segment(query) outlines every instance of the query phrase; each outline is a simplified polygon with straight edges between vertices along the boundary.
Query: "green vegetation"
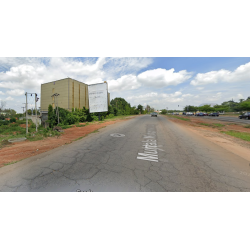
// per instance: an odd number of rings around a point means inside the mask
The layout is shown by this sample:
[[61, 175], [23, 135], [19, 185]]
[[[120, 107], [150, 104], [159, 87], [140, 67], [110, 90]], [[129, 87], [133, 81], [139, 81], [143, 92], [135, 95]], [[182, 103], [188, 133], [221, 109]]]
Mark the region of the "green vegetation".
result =
[[[48, 119], [49, 127], [52, 128], [57, 125], [64, 129], [69, 127], [66, 127], [70, 125], [76, 124], [77, 127], [86, 126], [84, 125], [79, 125], [79, 123], [86, 122], [99, 121], [99, 114], [100, 116], [100, 120], [103, 121], [106, 119], [110, 119], [116, 117], [131, 115], [136, 115], [140, 113], [143, 114], [147, 112], [143, 110], [143, 106], [139, 104], [137, 108], [135, 106], [131, 107], [129, 103], [127, 103], [125, 99], [121, 98], [116, 98], [111, 101], [107, 112], [93, 113], [89, 113], [89, 110], [84, 107], [81, 109], [73, 108], [71, 113], [67, 110], [59, 107], [55, 109], [53, 109], [52, 105], [49, 105], [48, 110]], [[59, 113], [59, 125], [58, 122], [58, 111]], [[147, 109], [150, 110], [150, 106], [147, 106]]]
[[25, 124], [27, 122], [24, 120], [22, 121], [17, 119], [15, 123], [10, 123], [9, 121], [3, 122], [0, 123], [0, 148], [11, 145], [12, 144], [7, 141], [10, 139], [26, 138], [30, 141], [34, 141], [41, 140], [47, 137], [56, 136], [60, 136], [60, 134], [58, 131], [54, 131], [50, 128], [44, 128], [41, 126], [38, 127], [38, 131], [36, 133], [36, 127], [34, 123], [30, 120], [28, 122], [29, 126], [28, 130], [28, 134], [26, 134], [26, 128], [24, 127], [20, 127], [21, 124]]
[[250, 141], [250, 133], [244, 132], [240, 132], [231, 130], [229, 131], [222, 131], [220, 132], [231, 136], [233, 136], [239, 138], [243, 140]]
[[174, 115], [168, 115], [168, 117], [175, 118], [186, 121], [190, 121], [190, 119], [188, 118], [181, 117], [177, 115], [176, 116]]
[[5, 166], [13, 164], [19, 162], [17, 161], [11, 161], [13, 162], [5, 163], [4, 166]]
[[224, 124], [216, 123], [211, 124], [215, 127], [219, 127], [220, 128], [226, 126]]

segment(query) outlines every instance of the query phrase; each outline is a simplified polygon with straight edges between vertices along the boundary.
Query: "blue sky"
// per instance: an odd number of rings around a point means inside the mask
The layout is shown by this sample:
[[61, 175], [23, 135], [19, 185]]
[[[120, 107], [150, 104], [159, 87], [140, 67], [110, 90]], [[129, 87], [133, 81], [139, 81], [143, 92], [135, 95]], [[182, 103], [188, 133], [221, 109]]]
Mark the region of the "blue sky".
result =
[[[32, 57], [28, 58], [24, 57], [0, 57], [0, 100], [6, 101], [6, 107], [14, 109], [18, 112], [22, 112], [23, 103], [25, 102], [24, 92], [37, 93], [40, 98], [41, 83], [62, 79], [68, 77], [81, 81], [87, 84], [92, 84], [107, 81], [111, 98], [121, 97], [128, 101], [132, 106], [140, 104], [144, 106], [149, 105], [157, 110], [165, 108], [172, 109], [182, 108], [187, 105], [199, 105], [205, 103], [215, 103], [220, 104], [231, 99], [238, 101], [242, 98], [245, 99], [250, 95], [250, 57], [135, 57], [90, 57], [86, 58], [72, 57]], [[34, 107], [34, 100], [30, 96], [29, 104], [29, 108]]]

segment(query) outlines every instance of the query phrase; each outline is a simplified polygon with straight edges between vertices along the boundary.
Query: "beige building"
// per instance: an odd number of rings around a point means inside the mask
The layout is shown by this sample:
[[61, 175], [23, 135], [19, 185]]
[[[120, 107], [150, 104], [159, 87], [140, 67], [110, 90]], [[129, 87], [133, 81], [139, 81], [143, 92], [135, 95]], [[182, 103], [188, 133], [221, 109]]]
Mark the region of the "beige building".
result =
[[[67, 79], [63, 79], [47, 83], [41, 84], [41, 111], [48, 111], [48, 106], [51, 104], [54, 109], [57, 105], [62, 108], [66, 109], [70, 111], [74, 108], [84, 108], [88, 109], [88, 85], [86, 84], [70, 78], [65, 78]], [[53, 95], [55, 94], [60, 94], [57, 96]]]
[[[70, 111], [74, 108], [81, 108], [81, 110], [84, 106], [87, 110], [89, 108], [88, 95], [88, 85], [79, 81], [69, 78], [58, 80], [47, 83], [41, 84], [41, 89], [40, 110], [43, 116], [42, 120], [47, 120], [46, 115], [47, 117], [48, 107], [51, 104], [54, 109], [57, 105], [62, 108], [66, 109]], [[108, 105], [110, 105], [110, 93], [108, 93]], [[54, 95], [59, 94], [58, 97]]]

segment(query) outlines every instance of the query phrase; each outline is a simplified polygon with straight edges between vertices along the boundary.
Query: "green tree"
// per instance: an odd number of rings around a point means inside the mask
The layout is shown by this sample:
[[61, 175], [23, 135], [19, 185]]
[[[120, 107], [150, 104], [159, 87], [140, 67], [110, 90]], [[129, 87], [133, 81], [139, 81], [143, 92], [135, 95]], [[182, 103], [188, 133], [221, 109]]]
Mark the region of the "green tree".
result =
[[167, 110], [166, 109], [162, 109], [161, 112], [161, 114], [167, 114]]
[[246, 111], [250, 110], [250, 99], [249, 101], [245, 101], [240, 103], [240, 106], [242, 111]]

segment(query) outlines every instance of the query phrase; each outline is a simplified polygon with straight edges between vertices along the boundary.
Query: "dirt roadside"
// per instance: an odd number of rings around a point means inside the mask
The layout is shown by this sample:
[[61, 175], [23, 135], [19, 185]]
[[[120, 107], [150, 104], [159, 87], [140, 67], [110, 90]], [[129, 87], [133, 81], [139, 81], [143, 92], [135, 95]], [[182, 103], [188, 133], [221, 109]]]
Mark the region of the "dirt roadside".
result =
[[[191, 121], [185, 121], [175, 118], [170, 117], [170, 120], [178, 125], [183, 126], [187, 129], [196, 134], [203, 137], [212, 142], [237, 155], [249, 161], [250, 163], [250, 142], [225, 134], [220, 132], [233, 130], [235, 131], [244, 132], [250, 133], [250, 128], [245, 128], [244, 125], [237, 124], [233, 124], [233, 123], [209, 119], [203, 119], [200, 117], [188, 117]], [[216, 123], [222, 125], [222, 127], [211, 127], [202, 125], [202, 123], [211, 124], [211, 126]]]
[[82, 138], [89, 134], [94, 132], [101, 128], [105, 127], [112, 124], [125, 121], [134, 117], [127, 117], [124, 119], [119, 119], [108, 121], [91, 123], [86, 126], [82, 127], [77, 127], [75, 126], [71, 128], [65, 129], [63, 133], [58, 137], [47, 137], [46, 139], [35, 141], [25, 141], [12, 143], [0, 149], [0, 167], [28, 158], [32, 156], [40, 154], [46, 152], [50, 150], [70, 143], [74, 141]]

